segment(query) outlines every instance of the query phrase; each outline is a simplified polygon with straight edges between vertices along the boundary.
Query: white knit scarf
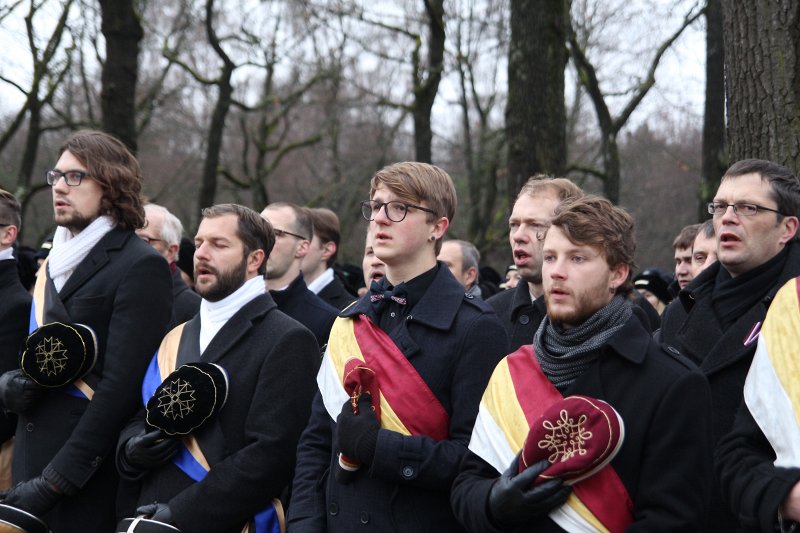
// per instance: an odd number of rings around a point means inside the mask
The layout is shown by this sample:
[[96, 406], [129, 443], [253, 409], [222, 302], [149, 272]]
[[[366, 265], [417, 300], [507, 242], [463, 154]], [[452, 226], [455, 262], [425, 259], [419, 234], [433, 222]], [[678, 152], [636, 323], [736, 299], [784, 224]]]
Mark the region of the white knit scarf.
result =
[[200, 306], [200, 317], [201, 323], [199, 339], [200, 352], [203, 353], [213, 338], [232, 316], [253, 299], [266, 292], [264, 276], [256, 276], [246, 282], [232, 294], [217, 302], [213, 302], [203, 299]]
[[54, 235], [52, 248], [48, 256], [48, 270], [57, 290], [60, 291], [75, 269], [86, 257], [91, 250], [114, 226], [113, 218], [107, 216], [100, 216], [74, 237], [67, 228], [62, 226], [57, 227]]

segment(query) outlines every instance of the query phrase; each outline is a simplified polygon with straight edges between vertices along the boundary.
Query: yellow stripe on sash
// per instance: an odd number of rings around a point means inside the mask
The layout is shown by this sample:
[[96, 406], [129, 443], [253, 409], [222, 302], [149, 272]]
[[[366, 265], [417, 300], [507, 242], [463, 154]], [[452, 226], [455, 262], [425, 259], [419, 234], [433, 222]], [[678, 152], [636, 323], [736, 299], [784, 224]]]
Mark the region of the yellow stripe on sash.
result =
[[519, 402], [508, 400], [517, 396], [509, 370], [507, 358], [504, 358], [496, 367], [482, 398], [481, 402], [505, 436], [512, 450], [521, 450], [529, 431], [527, 420]]
[[[352, 358], [366, 362], [356, 339], [354, 331], [354, 320], [342, 317], [338, 317], [335, 321], [329, 336], [328, 353], [340, 383], [343, 387], [345, 363]], [[382, 393], [380, 400], [381, 420], [381, 427], [400, 433], [409, 437], [411, 434], [386, 400]]]
[[185, 323], [182, 323], [170, 331], [164, 338], [158, 350], [158, 363], [160, 374], [162, 381], [175, 370], [178, 350]]
[[199, 464], [208, 472], [211, 468], [199, 446], [199, 444], [196, 439], [192, 434], [188, 436], [183, 438], [182, 440], [187, 449]]
[[760, 334], [764, 336], [767, 344], [769, 357], [775, 372], [784, 390], [790, 398], [797, 423], [800, 426], [800, 389], [797, 385], [800, 379], [800, 360], [797, 356], [798, 342], [800, 338], [800, 312], [798, 312], [797, 279], [795, 278], [783, 286], [777, 293], [769, 309], [769, 320], [765, 321]]

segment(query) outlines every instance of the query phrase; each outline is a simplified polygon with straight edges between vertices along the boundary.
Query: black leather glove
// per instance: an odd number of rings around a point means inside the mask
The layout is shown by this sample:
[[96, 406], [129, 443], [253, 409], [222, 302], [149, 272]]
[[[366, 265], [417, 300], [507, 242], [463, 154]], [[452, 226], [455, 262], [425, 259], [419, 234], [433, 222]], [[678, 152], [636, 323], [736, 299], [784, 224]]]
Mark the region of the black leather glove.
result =
[[144, 472], [161, 466], [166, 463], [178, 452], [180, 444], [179, 440], [167, 437], [159, 430], [143, 428], [141, 432], [127, 440], [123, 448], [123, 461], [126, 473], [131, 474]]
[[142, 506], [136, 509], [136, 515], [140, 516], [168, 524], [172, 524], [172, 517], [171, 510], [167, 504], [163, 503], [155, 503]]
[[40, 386], [19, 369], [4, 372], [0, 377], [0, 400], [7, 411], [13, 412], [19, 414], [24, 414], [30, 411], [47, 391], [45, 387]]
[[359, 414], [354, 414], [350, 401], [345, 403], [337, 419], [337, 438], [340, 451], [345, 455], [367, 465], [371, 464], [374, 458], [380, 425], [372, 408], [371, 396], [367, 393], [363, 393], [358, 400], [358, 408]]
[[502, 528], [513, 528], [523, 525], [531, 520], [545, 515], [554, 508], [565, 502], [571, 491], [570, 487], [563, 485], [560, 479], [549, 480], [534, 487], [533, 482], [550, 464], [546, 459], [535, 464], [518, 474], [518, 457], [516, 457], [509, 467], [496, 481], [490, 490], [488, 503], [492, 521]]
[[3, 503], [26, 511], [38, 517], [44, 515], [49, 511], [60, 501], [62, 494], [49, 482], [42, 475], [27, 481], [21, 482], [10, 489], [6, 494]]

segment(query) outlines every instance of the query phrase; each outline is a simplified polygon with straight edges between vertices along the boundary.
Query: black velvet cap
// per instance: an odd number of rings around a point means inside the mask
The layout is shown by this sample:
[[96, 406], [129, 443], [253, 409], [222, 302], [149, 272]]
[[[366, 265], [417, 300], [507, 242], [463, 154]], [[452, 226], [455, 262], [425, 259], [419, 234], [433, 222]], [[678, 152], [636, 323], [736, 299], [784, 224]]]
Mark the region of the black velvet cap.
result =
[[97, 355], [97, 340], [94, 331], [88, 326], [81, 324], [68, 324], [53, 322], [37, 328], [26, 340], [20, 366], [23, 372], [34, 381], [43, 387], [62, 387], [86, 375], [94, 366]]
[[4, 504], [0, 504], [0, 533], [50, 533], [50, 531], [45, 523], [35, 516], [21, 509]]
[[157, 387], [155, 392], [146, 405], [148, 424], [170, 435], [187, 435], [199, 428], [222, 408], [227, 398], [228, 390], [227, 372], [220, 366], [212, 363], [197, 362], [184, 365], [175, 370]]

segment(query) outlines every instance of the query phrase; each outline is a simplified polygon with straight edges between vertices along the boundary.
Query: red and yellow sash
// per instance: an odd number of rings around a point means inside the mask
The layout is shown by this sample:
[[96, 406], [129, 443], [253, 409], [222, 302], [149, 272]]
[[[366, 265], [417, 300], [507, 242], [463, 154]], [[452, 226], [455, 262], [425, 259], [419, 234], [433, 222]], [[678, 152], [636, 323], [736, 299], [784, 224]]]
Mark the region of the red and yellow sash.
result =
[[[482, 398], [469, 448], [500, 472], [505, 471], [522, 448], [531, 427], [545, 409], [563, 397], [542, 372], [531, 345], [527, 345], [503, 359], [496, 367]], [[550, 518], [566, 531], [607, 532], [614, 533], [621, 532], [633, 523], [633, 504], [622, 482], [612, 467], [608, 465], [593, 476], [573, 485], [573, 492], [564, 505], [551, 511]]]
[[449, 434], [449, 416], [444, 408], [416, 370], [387, 334], [377, 327], [364, 314], [352, 318], [338, 317], [334, 323], [329, 338], [329, 342], [317, 377], [318, 385], [328, 413], [335, 421], [349, 395], [344, 386], [344, 376], [357, 360], [375, 372], [380, 398], [379, 406], [381, 427], [407, 435], [425, 435], [437, 440], [447, 439]]

